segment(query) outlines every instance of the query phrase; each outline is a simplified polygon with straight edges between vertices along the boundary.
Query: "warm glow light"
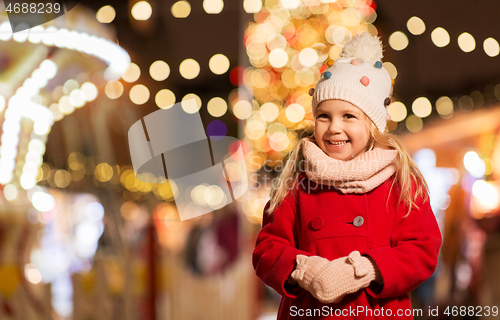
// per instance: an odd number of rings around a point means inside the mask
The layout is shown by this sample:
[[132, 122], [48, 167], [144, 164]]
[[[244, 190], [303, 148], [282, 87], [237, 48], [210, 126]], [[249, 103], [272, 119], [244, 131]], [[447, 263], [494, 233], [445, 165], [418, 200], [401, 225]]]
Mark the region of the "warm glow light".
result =
[[399, 51], [404, 49], [408, 46], [409, 42], [407, 37], [404, 33], [400, 31], [395, 31], [389, 38], [389, 44], [394, 50]]
[[390, 62], [384, 62], [383, 65], [384, 68], [388, 71], [390, 76], [392, 79], [396, 79], [396, 78], [398, 74], [397, 68]]
[[481, 178], [484, 176], [486, 169], [485, 162], [478, 156], [476, 152], [472, 151], [468, 151], [464, 156], [463, 160], [464, 166], [469, 173], [471, 175], [476, 178]]
[[243, 5], [245, 12], [250, 13], [255, 13], [259, 12], [262, 8], [262, 0], [244, 0]]
[[302, 121], [305, 115], [305, 111], [301, 104], [293, 103], [288, 106], [285, 111], [286, 117], [290, 122], [295, 123]]
[[277, 49], [272, 50], [269, 54], [269, 64], [275, 68], [281, 68], [285, 66], [287, 64], [288, 60], [288, 55], [285, 50], [277, 48]]
[[196, 78], [199, 74], [200, 70], [200, 67], [197, 61], [193, 59], [187, 59], [183, 61], [182, 61], [179, 67], [179, 69], [181, 76], [188, 80]]
[[406, 126], [409, 131], [413, 133], [415, 133], [420, 132], [423, 128], [423, 123], [422, 119], [414, 115], [410, 115], [410, 116], [406, 118]]
[[490, 38], [485, 39], [483, 44], [483, 48], [486, 54], [491, 57], [496, 57], [500, 52], [500, 48], [499, 43], [495, 39], [490, 37]]
[[252, 110], [252, 106], [249, 101], [244, 100], [240, 100], [234, 104], [233, 108], [233, 112], [236, 117], [241, 120], [245, 120], [246, 119], [251, 115]]
[[91, 82], [87, 82], [83, 84], [82, 85], [80, 89], [83, 94], [86, 101], [92, 101], [97, 97], [98, 93], [97, 87], [92, 83]]
[[162, 89], [157, 93], [155, 97], [155, 101], [158, 107], [162, 109], [168, 109], [172, 107], [175, 103], [175, 98], [176, 100], [175, 94], [170, 90], [166, 89]]
[[110, 23], [114, 20], [116, 16], [116, 12], [114, 8], [110, 5], [106, 5], [99, 9], [96, 14], [96, 19], [101, 23]]
[[414, 16], [407, 21], [407, 27], [410, 33], [412, 33], [414, 35], [420, 35], [425, 32], [426, 26], [425, 28], [425, 24], [421, 18]]
[[6, 200], [11, 201], [15, 200], [17, 198], [18, 192], [17, 188], [14, 185], [10, 184], [9, 184], [4, 187], [3, 192], [4, 196]]
[[214, 117], [220, 117], [224, 115], [227, 111], [228, 106], [225, 100], [219, 97], [214, 97], [209, 101], [207, 105], [207, 109], [210, 115]]
[[110, 99], [118, 99], [123, 93], [124, 89], [122, 83], [119, 81], [111, 81], [106, 84], [105, 88], [105, 92], [106, 96]]
[[79, 88], [79, 85], [77, 81], [76, 80], [70, 79], [65, 82], [63, 86], [63, 90], [64, 94], [68, 95], [75, 89]]
[[159, 60], [150, 65], [150, 74], [153, 79], [157, 81], [162, 81], [168, 78], [168, 77], [170, 73], [170, 68], [169, 66], [166, 62]]
[[[342, 45], [346, 42], [352, 38], [352, 34], [347, 28], [338, 26], [336, 25], [330, 25], [325, 32], [325, 36], [326, 40], [332, 44], [337, 45]], [[335, 46], [331, 49], [336, 48], [335, 50], [343, 49]]]
[[58, 188], [66, 188], [71, 182], [71, 175], [68, 171], [64, 170], [60, 169], [62, 170], [57, 170], [55, 174], [54, 175], [54, 182]]
[[25, 274], [28, 281], [34, 284], [37, 284], [41, 282], [42, 278], [42, 276], [39, 270], [34, 268], [30, 268], [32, 269], [27, 270]]
[[427, 98], [423, 97], [419, 97], [413, 102], [412, 106], [412, 110], [415, 115], [421, 118], [427, 117], [427, 116], [431, 114], [432, 110], [432, 106], [430, 102]]
[[438, 113], [442, 116], [447, 117], [453, 114], [454, 109], [452, 100], [448, 97], [444, 96], [439, 98], [436, 102], [436, 109]]
[[299, 54], [299, 61], [303, 66], [307, 67], [311, 67], [315, 65], [318, 61], [319, 57], [317, 51], [311, 48], [304, 48]]
[[472, 193], [474, 197], [476, 197], [483, 210], [493, 210], [497, 209], [500, 204], [500, 196], [498, 190], [495, 186], [490, 183], [483, 180], [478, 180], [473, 183], [472, 189]]
[[191, 93], [184, 96], [181, 102], [181, 106], [182, 108], [186, 113], [193, 114], [199, 111], [202, 105], [201, 99], [198, 95]]
[[406, 117], [407, 115], [407, 111], [406, 107], [403, 103], [398, 101], [399, 102], [394, 102], [388, 106], [388, 113], [390, 114], [391, 118], [392, 121], [397, 122], [403, 121]]
[[123, 80], [129, 83], [131, 83], [137, 81], [139, 78], [141, 73], [140, 69], [137, 64], [133, 63], [130, 63], [129, 66], [125, 72], [121, 75]]
[[203, 7], [205, 11], [209, 14], [217, 14], [221, 12], [223, 10], [224, 4], [222, 0], [204, 0], [203, 3]]
[[283, 9], [288, 9], [292, 10], [297, 8], [300, 4], [300, 0], [280, 0], [279, 3]]
[[272, 122], [273, 121], [278, 117], [279, 113], [279, 109], [277, 105], [271, 102], [267, 102], [262, 105], [260, 109], [260, 113], [262, 118], [268, 122]]
[[137, 84], [132, 87], [129, 94], [130, 100], [135, 104], [140, 105], [144, 104], [148, 101], [150, 97], [150, 93], [148, 88], [145, 86], [141, 84]]
[[113, 169], [110, 164], [105, 163], [101, 163], [96, 166], [94, 170], [94, 174], [97, 180], [102, 182], [106, 182], [110, 180], [112, 178], [113, 174]]
[[46, 212], [52, 210], [55, 206], [55, 200], [53, 196], [49, 194], [42, 191], [38, 191], [34, 193], [33, 194], [32, 199], [32, 203], [35, 208], [39, 211]]
[[78, 108], [84, 106], [86, 102], [86, 100], [84, 94], [78, 89], [76, 89], [72, 91], [69, 97], [69, 100], [72, 105]]
[[433, 30], [431, 34], [431, 38], [434, 44], [438, 47], [443, 47], [447, 46], [450, 42], [450, 37], [448, 33], [444, 28], [440, 27], [438, 27]]
[[138, 1], [132, 8], [131, 13], [133, 17], [137, 20], [147, 20], [151, 17], [152, 13], [152, 8], [150, 4], [146, 1]]
[[188, 17], [191, 11], [191, 7], [188, 1], [179, 1], [172, 5], [171, 10], [172, 15], [176, 18], [184, 18]]
[[458, 44], [462, 51], [466, 52], [470, 52], [474, 50], [476, 45], [476, 43], [474, 37], [470, 34], [466, 32], [463, 32], [458, 38]]
[[225, 55], [221, 54], [217, 54], [213, 56], [212, 56], [210, 60], [209, 61], [209, 67], [210, 69], [214, 74], [221, 75], [227, 72], [230, 66], [230, 64], [229, 60]]
[[69, 98], [69, 97], [65, 95], [63, 96], [62, 96], [58, 103], [58, 107], [60, 111], [61, 112], [66, 115], [72, 113], [75, 109], [75, 107], [70, 103]]

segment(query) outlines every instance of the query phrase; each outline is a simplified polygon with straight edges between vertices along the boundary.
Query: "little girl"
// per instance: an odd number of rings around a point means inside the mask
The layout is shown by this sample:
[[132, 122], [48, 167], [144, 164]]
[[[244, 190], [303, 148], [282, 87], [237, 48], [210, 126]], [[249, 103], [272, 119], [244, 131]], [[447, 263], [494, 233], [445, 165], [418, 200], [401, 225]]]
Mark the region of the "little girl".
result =
[[384, 133], [389, 116], [386, 109], [391, 102], [392, 80], [382, 64], [382, 47], [379, 39], [365, 33], [356, 36], [344, 46], [341, 57], [327, 68], [315, 88], [310, 91], [315, 124], [313, 134], [301, 139], [290, 155], [282, 173], [274, 183], [270, 201], [265, 205], [262, 229], [258, 235], [253, 255], [253, 265], [259, 278], [282, 296], [277, 319], [327, 319], [339, 317], [345, 319], [409, 319], [426, 314], [427, 310], [412, 309], [409, 293], [432, 275], [435, 270], [442, 238], [429, 202], [427, 183], [399, 139], [390, 133]]

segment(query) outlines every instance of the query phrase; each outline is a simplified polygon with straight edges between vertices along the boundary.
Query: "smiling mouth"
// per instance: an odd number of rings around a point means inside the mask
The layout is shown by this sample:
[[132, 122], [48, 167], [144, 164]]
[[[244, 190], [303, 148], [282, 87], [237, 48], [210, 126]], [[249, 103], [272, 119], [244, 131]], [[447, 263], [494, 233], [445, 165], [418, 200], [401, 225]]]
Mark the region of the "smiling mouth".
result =
[[349, 140], [348, 140], [340, 142], [334, 142], [334, 143], [328, 140], [327, 140], [330, 145], [337, 146], [342, 146], [349, 142], [351, 141]]

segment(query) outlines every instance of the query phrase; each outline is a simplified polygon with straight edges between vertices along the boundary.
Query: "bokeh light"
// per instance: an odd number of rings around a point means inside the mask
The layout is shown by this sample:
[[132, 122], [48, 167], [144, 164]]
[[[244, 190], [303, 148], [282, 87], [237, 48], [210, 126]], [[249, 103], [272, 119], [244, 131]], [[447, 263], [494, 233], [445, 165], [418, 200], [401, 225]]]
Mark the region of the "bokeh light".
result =
[[470, 34], [466, 32], [463, 33], [458, 36], [458, 44], [461, 50], [465, 52], [470, 52], [474, 50], [476, 45], [476, 43], [474, 37]]
[[262, 0], [244, 0], [243, 5], [245, 12], [250, 13], [255, 13], [259, 12], [262, 8]]
[[392, 33], [388, 41], [391, 48], [397, 51], [400, 51], [404, 49], [408, 46], [409, 42], [407, 37], [404, 33], [400, 31], [395, 31], [397, 32]]
[[123, 84], [119, 81], [111, 81], [106, 84], [105, 88], [105, 92], [106, 96], [110, 99], [118, 99], [123, 93], [124, 89]]
[[223, 0], [204, 0], [203, 3], [203, 7], [206, 13], [207, 12], [209, 14], [216, 14], [220, 13], [223, 9], [224, 5]]
[[172, 15], [176, 18], [184, 18], [188, 17], [191, 11], [191, 7], [188, 1], [178, 1], [172, 5], [171, 10]]
[[225, 55], [221, 54], [216, 54], [210, 58], [209, 63], [209, 67], [210, 69], [214, 74], [221, 75], [227, 72], [230, 66], [230, 64], [229, 60]]
[[317, 51], [312, 48], [304, 48], [299, 54], [299, 61], [303, 66], [307, 67], [311, 67], [315, 65], [318, 62], [319, 58]]
[[441, 117], [446, 119], [453, 115], [454, 107], [452, 100], [448, 97], [447, 96], [443, 96], [439, 98], [438, 98], [436, 102], [436, 109], [438, 113]]
[[180, 63], [179, 69], [181, 76], [188, 80], [196, 78], [199, 74], [200, 70], [200, 67], [197, 61], [193, 59], [186, 59]]
[[301, 104], [295, 103], [293, 103], [288, 106], [285, 111], [286, 117], [290, 122], [295, 123], [301, 122], [305, 115], [305, 111]]
[[151, 17], [152, 13], [152, 8], [150, 4], [146, 1], [139, 1], [132, 7], [131, 12], [132, 16], [137, 20], [147, 20]]
[[420, 35], [424, 33], [426, 28], [425, 25], [425, 24], [421, 18], [414, 16], [407, 21], [407, 27], [410, 33], [412, 33], [414, 35]]
[[98, 94], [98, 92], [97, 88], [94, 84], [90, 82], [83, 83], [80, 89], [83, 94], [86, 101], [91, 101], [95, 100]]
[[278, 48], [272, 50], [269, 54], [269, 64], [275, 68], [281, 68], [285, 66], [287, 64], [288, 60], [288, 55], [285, 50]]
[[252, 106], [249, 101], [243, 100], [239, 100], [234, 104], [233, 109], [233, 113], [238, 119], [243, 120], [247, 119], [251, 114], [252, 110]]
[[262, 118], [268, 122], [272, 122], [277, 118], [279, 114], [279, 110], [278, 106], [274, 103], [270, 102], [267, 102], [262, 105], [260, 109], [260, 113]]
[[398, 74], [397, 68], [390, 62], [384, 62], [383, 65], [383, 67], [387, 70], [389, 74], [392, 79], [396, 79], [396, 78]]
[[181, 105], [182, 108], [186, 113], [193, 114], [199, 111], [202, 105], [202, 103], [201, 98], [197, 95], [193, 93], [191, 93], [186, 95], [182, 98]]
[[390, 113], [391, 119], [392, 121], [397, 122], [403, 121], [406, 118], [407, 114], [407, 109], [405, 105], [401, 102], [397, 101], [389, 105], [388, 110], [389, 115]]
[[214, 97], [208, 102], [207, 106], [207, 110], [210, 115], [214, 117], [220, 117], [224, 115], [227, 111], [228, 106], [225, 100], [219, 97]]
[[438, 47], [443, 47], [447, 46], [450, 42], [450, 38], [449, 34], [445, 29], [441, 27], [438, 27], [433, 30], [431, 34], [431, 38], [434, 44]]
[[420, 98], [415, 99], [412, 105], [412, 110], [415, 115], [421, 118], [422, 118], [426, 117], [430, 115], [432, 111], [432, 106], [430, 102], [427, 98], [423, 97], [418, 97]]
[[96, 15], [96, 19], [101, 23], [110, 23], [114, 20], [116, 16], [116, 12], [114, 8], [110, 5], [107, 5], [102, 7], [97, 11]]
[[153, 79], [157, 81], [162, 81], [168, 78], [168, 77], [170, 73], [170, 68], [169, 66], [166, 62], [159, 60], [151, 64], [150, 69], [150, 74]]
[[121, 74], [123, 80], [129, 83], [131, 83], [137, 81], [139, 78], [141, 73], [140, 69], [138, 65], [134, 63], [130, 63], [129, 66], [124, 73]]
[[70, 103], [69, 98], [69, 97], [65, 95], [61, 97], [61, 98], [58, 102], [58, 107], [60, 111], [61, 112], [66, 115], [71, 114], [75, 109], [75, 107]]
[[477, 178], [481, 178], [485, 175], [486, 167], [484, 161], [479, 157], [477, 153], [473, 151], [468, 151], [464, 156], [463, 160], [464, 166], [469, 173], [470, 174], [474, 177]]
[[423, 128], [423, 123], [422, 119], [417, 116], [413, 115], [411, 115], [406, 118], [406, 127], [410, 132], [415, 133], [420, 132]]
[[137, 84], [132, 87], [129, 93], [130, 100], [135, 104], [140, 105], [145, 104], [149, 99], [150, 98], [150, 94], [149, 89], [145, 86], [141, 84]]
[[498, 41], [493, 38], [490, 37], [490, 38], [485, 39], [483, 43], [483, 48], [486, 54], [491, 57], [496, 57], [500, 52], [500, 47]]
[[166, 89], [159, 90], [155, 97], [155, 101], [158, 107], [162, 109], [168, 109], [172, 107], [175, 103], [176, 98], [174, 93], [170, 90]]

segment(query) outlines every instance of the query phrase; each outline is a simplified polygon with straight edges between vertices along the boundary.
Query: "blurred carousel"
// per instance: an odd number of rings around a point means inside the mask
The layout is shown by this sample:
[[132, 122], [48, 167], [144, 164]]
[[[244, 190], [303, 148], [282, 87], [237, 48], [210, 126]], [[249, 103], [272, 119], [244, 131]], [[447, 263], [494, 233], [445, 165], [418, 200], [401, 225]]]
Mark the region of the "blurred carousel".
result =
[[[13, 34], [5, 12], [0, 18], [0, 227], [0, 319], [45, 319], [64, 318], [73, 312], [71, 272], [90, 269], [98, 240], [104, 229], [104, 207], [95, 195], [80, 193], [74, 194], [47, 188], [53, 180], [63, 183], [84, 178], [81, 170], [59, 172], [43, 161], [48, 137], [56, 123], [88, 104], [99, 104], [99, 91], [109, 82], [116, 81], [129, 66], [131, 57], [115, 42], [116, 36], [114, 31], [95, 21], [95, 14], [80, 5], [59, 18], [42, 25]], [[65, 150], [85, 135], [74, 130], [71, 136], [64, 137], [61, 149]], [[67, 162], [67, 155], [63, 155], [62, 164]]]

